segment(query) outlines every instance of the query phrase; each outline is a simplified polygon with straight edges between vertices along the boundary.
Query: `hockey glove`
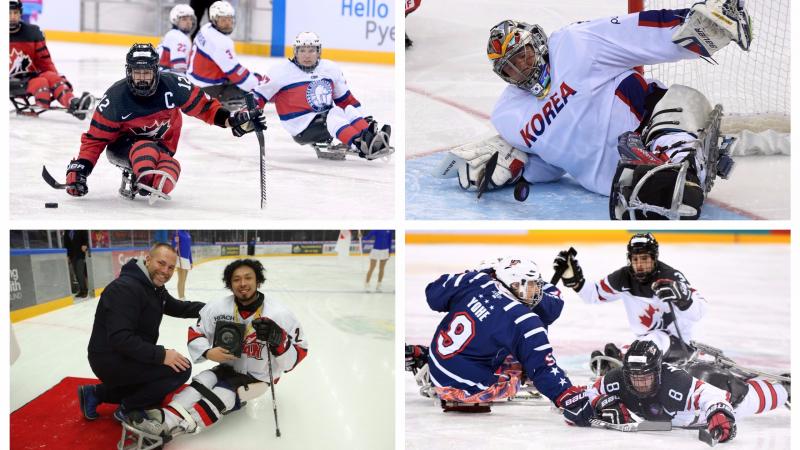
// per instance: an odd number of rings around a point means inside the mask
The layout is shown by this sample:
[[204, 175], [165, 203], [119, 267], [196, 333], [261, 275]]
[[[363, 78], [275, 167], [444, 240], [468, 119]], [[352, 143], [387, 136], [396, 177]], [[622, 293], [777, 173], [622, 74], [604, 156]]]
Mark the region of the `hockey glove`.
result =
[[577, 259], [575, 259], [567, 250], [559, 252], [553, 263], [553, 268], [556, 273], [562, 273], [561, 278], [563, 283], [566, 287], [574, 289], [576, 292], [581, 290], [585, 282], [581, 267]]
[[686, 283], [682, 281], [667, 279], [659, 279], [652, 283], [651, 287], [657, 297], [665, 302], [671, 302], [682, 311], [688, 310], [692, 303], [692, 295], [691, 291]]
[[83, 196], [88, 193], [87, 177], [92, 171], [93, 165], [90, 161], [83, 159], [73, 159], [70, 163], [67, 170], [66, 183], [70, 187], [67, 187], [66, 191], [69, 195], [77, 197]]
[[522, 175], [524, 167], [528, 160], [527, 154], [514, 148], [499, 136], [495, 136], [486, 140], [458, 147], [448, 152], [466, 162], [458, 168], [459, 185], [464, 190], [477, 190], [484, 175], [486, 166], [489, 160], [494, 154], [498, 153], [497, 165], [487, 185], [488, 191], [504, 186], [514, 184]]
[[585, 427], [590, 426], [590, 421], [594, 416], [594, 410], [591, 405], [584, 386], [571, 386], [559, 395], [555, 402], [556, 406], [563, 409], [563, 414], [567, 424]]
[[280, 356], [288, 350], [290, 342], [287, 333], [276, 323], [272, 319], [265, 317], [256, 318], [252, 323], [256, 333], [257, 339], [267, 343], [270, 351], [273, 355]]
[[236, 112], [232, 113], [227, 122], [232, 129], [233, 136], [240, 137], [246, 134], [258, 130], [266, 130], [266, 122], [262, 110], [256, 109], [253, 111], [244, 108]]
[[749, 50], [753, 37], [751, 18], [745, 9], [743, 0], [707, 0], [694, 4], [682, 25], [678, 27], [672, 37], [674, 43], [704, 57], [709, 57], [732, 41], [736, 42], [742, 50]]
[[405, 370], [415, 373], [427, 363], [428, 351], [427, 347], [419, 345], [405, 345]]
[[619, 396], [615, 395], [602, 395], [595, 401], [595, 411], [597, 417], [606, 422], [613, 424], [624, 424], [634, 422], [627, 407], [622, 402]]
[[712, 436], [718, 438], [719, 442], [725, 442], [734, 438], [736, 434], [736, 427], [734, 415], [731, 407], [724, 403], [717, 403], [708, 408], [707, 419], [707, 429]]

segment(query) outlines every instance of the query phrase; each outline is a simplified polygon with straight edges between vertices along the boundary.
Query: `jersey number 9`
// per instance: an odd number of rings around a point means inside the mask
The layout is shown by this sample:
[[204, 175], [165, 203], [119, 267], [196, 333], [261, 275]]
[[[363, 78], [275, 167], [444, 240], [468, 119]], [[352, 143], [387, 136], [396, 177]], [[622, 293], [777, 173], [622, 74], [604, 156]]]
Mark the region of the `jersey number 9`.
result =
[[436, 342], [437, 346], [436, 350], [439, 355], [446, 359], [450, 358], [459, 353], [467, 346], [474, 336], [475, 326], [473, 319], [466, 313], [462, 312], [455, 315], [449, 324], [446, 330], [439, 331]]

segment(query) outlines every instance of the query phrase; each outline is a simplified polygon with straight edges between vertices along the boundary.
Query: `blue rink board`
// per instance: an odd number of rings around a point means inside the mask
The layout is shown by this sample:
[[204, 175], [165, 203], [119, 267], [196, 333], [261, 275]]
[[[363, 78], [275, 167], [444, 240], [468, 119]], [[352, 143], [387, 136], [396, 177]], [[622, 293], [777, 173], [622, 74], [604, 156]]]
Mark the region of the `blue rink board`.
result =
[[[406, 218], [413, 220], [463, 220], [472, 219], [501, 220], [528, 220], [535, 219], [568, 220], [578, 219], [589, 220], [609, 220], [608, 198], [585, 190], [570, 177], [566, 177], [557, 182], [532, 185], [529, 197], [524, 203], [518, 202], [513, 198], [513, 191], [511, 187], [485, 193], [479, 201], [475, 192], [467, 192], [459, 188], [457, 179], [440, 179], [431, 175], [431, 169], [437, 166], [442, 155], [436, 154], [406, 161]], [[724, 208], [706, 203], [702, 210], [701, 219], [726, 220], [747, 220], [746, 216]]]

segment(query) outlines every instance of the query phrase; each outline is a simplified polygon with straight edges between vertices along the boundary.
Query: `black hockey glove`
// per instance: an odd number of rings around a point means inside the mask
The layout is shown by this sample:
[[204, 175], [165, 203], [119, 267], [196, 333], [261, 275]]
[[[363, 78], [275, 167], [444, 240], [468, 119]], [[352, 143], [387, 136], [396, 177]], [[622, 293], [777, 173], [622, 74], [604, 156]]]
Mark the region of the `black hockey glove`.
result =
[[590, 426], [590, 421], [594, 416], [594, 410], [591, 405], [584, 386], [571, 386], [559, 395], [555, 402], [556, 406], [563, 409], [563, 415], [568, 424], [584, 427]]
[[416, 374], [417, 370], [421, 369], [427, 363], [428, 351], [428, 347], [417, 345], [405, 345], [405, 370]]
[[734, 438], [736, 434], [736, 428], [735, 419], [731, 407], [724, 403], [717, 403], [708, 408], [707, 419], [707, 429], [711, 435], [717, 438], [719, 442], [725, 442]]
[[280, 356], [288, 350], [290, 342], [287, 333], [276, 323], [272, 319], [265, 317], [256, 318], [252, 323], [256, 333], [257, 339], [267, 343], [270, 351], [273, 355]]
[[692, 296], [691, 291], [685, 282], [669, 279], [659, 279], [652, 283], [651, 287], [657, 297], [663, 301], [672, 303], [682, 311], [688, 310], [692, 303]]
[[564, 286], [574, 289], [576, 292], [581, 290], [585, 282], [581, 267], [580, 266], [578, 260], [573, 257], [568, 250], [559, 252], [553, 263], [553, 268], [556, 273], [561, 273], [561, 278]]
[[69, 195], [77, 197], [83, 196], [88, 193], [87, 177], [91, 172], [93, 168], [93, 164], [89, 161], [84, 159], [73, 159], [68, 166], [66, 180], [66, 184], [71, 186], [66, 189], [66, 191]]
[[624, 424], [634, 422], [627, 407], [622, 402], [620, 397], [616, 395], [601, 395], [597, 400], [595, 404], [595, 413], [598, 418], [606, 422], [614, 424]]
[[256, 130], [266, 130], [266, 122], [262, 110], [257, 108], [253, 111], [244, 108], [236, 112], [232, 112], [228, 120], [228, 124], [232, 129], [233, 136], [239, 137]]

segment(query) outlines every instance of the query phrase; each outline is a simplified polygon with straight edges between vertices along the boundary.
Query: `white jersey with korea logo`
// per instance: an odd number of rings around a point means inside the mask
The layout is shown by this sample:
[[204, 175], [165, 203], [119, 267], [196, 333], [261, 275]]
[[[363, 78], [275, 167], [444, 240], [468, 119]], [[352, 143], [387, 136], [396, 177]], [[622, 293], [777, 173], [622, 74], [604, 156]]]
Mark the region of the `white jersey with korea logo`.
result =
[[338, 65], [331, 61], [322, 59], [314, 70], [306, 73], [290, 61], [286, 61], [273, 69], [268, 75], [267, 79], [253, 90], [262, 101], [274, 103], [282, 125], [293, 137], [306, 129], [316, 115], [337, 106], [342, 107], [352, 105], [360, 111], [361, 107], [352, 95], [342, 72]]
[[544, 182], [558, 180], [566, 171], [586, 189], [608, 196], [618, 161], [617, 141], [620, 134], [637, 128], [641, 119], [637, 105], [643, 105], [647, 83], [632, 67], [697, 58], [696, 54], [671, 42], [671, 34], [683, 20], [686, 10], [661, 10], [606, 18], [572, 24], [551, 34], [548, 41], [551, 83], [545, 98], [538, 99], [531, 93], [514, 86], [507, 86], [492, 110], [491, 120], [498, 133], [514, 147], [528, 153], [530, 157], [523, 175], [530, 182]]
[[[256, 339], [256, 335], [251, 323], [257, 317], [254, 313], [243, 318], [241, 313], [234, 315], [236, 311], [234, 297], [231, 295], [219, 300], [209, 302], [200, 312], [198, 323], [189, 328], [188, 342], [189, 354], [194, 363], [200, 363], [207, 360], [202, 354], [213, 347], [214, 334], [217, 322], [221, 320], [245, 324], [247, 330], [242, 355], [231, 362], [222, 363], [233, 367], [236, 372], [249, 374], [262, 381], [269, 381], [267, 347], [264, 342]], [[280, 356], [271, 355], [273, 376], [277, 379], [285, 372], [292, 370], [307, 354], [308, 345], [300, 322], [290, 310], [274, 298], [265, 297], [260, 316], [272, 319], [286, 332], [290, 341], [288, 350]]]

